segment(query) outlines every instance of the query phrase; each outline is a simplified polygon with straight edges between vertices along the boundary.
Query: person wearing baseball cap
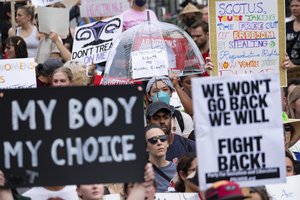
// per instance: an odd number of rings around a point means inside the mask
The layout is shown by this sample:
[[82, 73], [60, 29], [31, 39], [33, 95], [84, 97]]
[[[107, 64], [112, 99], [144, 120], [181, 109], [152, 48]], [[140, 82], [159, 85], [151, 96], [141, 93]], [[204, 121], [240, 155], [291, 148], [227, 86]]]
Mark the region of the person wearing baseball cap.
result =
[[174, 107], [167, 104], [163, 102], [158, 101], [150, 104], [149, 105], [146, 110], [146, 114], [147, 124], [154, 124], [158, 126], [164, 131], [167, 136], [168, 134], [168, 139], [169, 147], [167, 152], [166, 159], [167, 160], [171, 161], [176, 164], [180, 158], [182, 156], [190, 152], [194, 152], [196, 151], [195, 142], [181, 136], [172, 132], [172, 121], [176, 120], [175, 119], [173, 115], [174, 111]]
[[212, 187], [208, 188], [205, 193], [205, 196], [206, 200], [240, 200], [245, 199], [251, 197], [249, 196], [244, 196], [241, 190], [241, 189], [237, 183], [224, 180], [220, 181], [218, 181], [213, 184]]
[[[192, 117], [192, 101], [190, 97], [185, 93], [179, 84], [179, 80], [180, 80], [177, 76], [172, 74], [170, 78], [163, 76], [157, 76], [150, 79], [147, 84], [146, 89], [146, 97], [149, 104], [155, 102], [162, 102], [171, 105], [177, 108], [174, 110], [175, 122], [172, 128], [176, 129], [176, 134], [186, 137], [188, 137], [193, 130], [194, 130]], [[171, 99], [174, 95], [178, 97], [175, 98], [177, 103], [171, 103]], [[181, 102], [185, 112], [183, 112], [178, 108], [181, 108]]]
[[58, 68], [63, 66], [63, 62], [59, 59], [53, 58], [48, 58], [45, 62], [36, 66], [36, 70], [37, 78], [36, 77], [37, 83], [37, 87], [49, 87], [51, 86], [52, 78], [52, 73]]

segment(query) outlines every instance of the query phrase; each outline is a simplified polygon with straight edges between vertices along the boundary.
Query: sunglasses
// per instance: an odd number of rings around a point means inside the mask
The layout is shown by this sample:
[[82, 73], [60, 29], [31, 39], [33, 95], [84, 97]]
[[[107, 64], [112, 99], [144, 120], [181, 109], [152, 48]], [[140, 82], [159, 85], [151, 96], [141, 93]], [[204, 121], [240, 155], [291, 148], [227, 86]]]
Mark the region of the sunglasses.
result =
[[146, 140], [148, 141], [148, 142], [152, 144], [156, 144], [158, 142], [158, 138], [161, 142], [166, 142], [168, 138], [168, 136], [166, 135], [161, 135], [153, 137], [152, 137]]
[[294, 131], [294, 127], [292, 125], [288, 124], [286, 125], [284, 125], [284, 131], [287, 132], [293, 132]]

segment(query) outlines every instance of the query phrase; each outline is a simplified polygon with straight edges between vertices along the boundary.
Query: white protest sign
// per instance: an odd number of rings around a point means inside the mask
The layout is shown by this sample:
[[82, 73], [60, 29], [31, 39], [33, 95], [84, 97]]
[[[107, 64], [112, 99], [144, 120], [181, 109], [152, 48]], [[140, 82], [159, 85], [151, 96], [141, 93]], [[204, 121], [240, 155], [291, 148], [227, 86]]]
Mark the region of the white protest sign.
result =
[[197, 193], [177, 193], [174, 192], [170, 193], [155, 193], [155, 200], [183, 200], [181, 199], [190, 200], [199, 200], [199, 197]]
[[113, 16], [121, 14], [124, 11], [128, 9], [129, 9], [129, 2], [125, 0], [100, 0], [102, 1], [96, 0], [81, 0], [80, 13], [82, 18], [83, 17], [92, 17], [109, 16]]
[[61, 0], [33, 0], [31, 1], [33, 5], [38, 6], [45, 6], [53, 4], [59, 2], [63, 1]]
[[103, 200], [121, 200], [120, 194], [109, 194], [107, 195], [103, 195]]
[[36, 63], [35, 63], [33, 58], [26, 58], [22, 59], [6, 59], [0, 60], [0, 88], [3, 89], [8, 89], [27, 88], [35, 88], [36, 86], [36, 76], [35, 69]]
[[132, 61], [132, 78], [135, 79], [149, 77], [155, 76], [168, 75], [168, 69], [169, 69], [166, 50], [161, 49], [151, 49], [147, 50], [143, 50], [137, 51], [131, 53]]
[[287, 177], [287, 182], [283, 184], [278, 184], [266, 185], [266, 188], [268, 193], [272, 200], [299, 200], [300, 198], [300, 191], [298, 186], [299, 186], [300, 179], [300, 175], [295, 175], [297, 176], [291, 176]]
[[205, 189], [218, 180], [229, 180], [237, 182], [243, 187], [255, 186], [267, 184], [284, 182], [286, 177], [283, 129], [281, 106], [280, 86], [278, 74], [253, 74], [251, 75], [239, 75], [234, 78], [230, 77], [220, 77], [196, 78], [192, 79], [192, 89], [195, 118], [196, 141], [197, 149], [198, 159], [200, 184], [201, 189]]
[[123, 22], [122, 15], [111, 18], [105, 19], [105, 20], [92, 23], [82, 26], [76, 28], [75, 31], [73, 47], [72, 54], [72, 60], [76, 60], [83, 61], [87, 65], [94, 63], [95, 64], [106, 61], [109, 52], [112, 46], [114, 40], [120, 35], [122, 31]]
[[38, 14], [39, 30], [40, 32], [45, 33], [55, 32], [59, 35], [68, 35], [69, 31], [69, 26], [66, 24], [69, 24], [69, 10], [65, 8], [63, 8], [41, 7], [39, 6], [37, 9]]

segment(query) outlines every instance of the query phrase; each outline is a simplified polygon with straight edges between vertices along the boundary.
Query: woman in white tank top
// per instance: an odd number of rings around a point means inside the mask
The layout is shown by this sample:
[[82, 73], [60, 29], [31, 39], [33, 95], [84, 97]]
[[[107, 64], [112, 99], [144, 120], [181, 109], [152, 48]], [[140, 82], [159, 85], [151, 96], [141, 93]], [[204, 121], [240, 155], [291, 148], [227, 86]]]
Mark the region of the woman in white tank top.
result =
[[[34, 15], [34, 7], [26, 5], [21, 7], [17, 9], [17, 12], [16, 21], [19, 26], [16, 31], [16, 35], [22, 37], [25, 41], [27, 46], [28, 56], [30, 58], [35, 58], [37, 54], [37, 50], [39, 43], [39, 35], [38, 31], [36, 27], [33, 23]], [[15, 35], [11, 29], [10, 28], [9, 33], [10, 36]]]

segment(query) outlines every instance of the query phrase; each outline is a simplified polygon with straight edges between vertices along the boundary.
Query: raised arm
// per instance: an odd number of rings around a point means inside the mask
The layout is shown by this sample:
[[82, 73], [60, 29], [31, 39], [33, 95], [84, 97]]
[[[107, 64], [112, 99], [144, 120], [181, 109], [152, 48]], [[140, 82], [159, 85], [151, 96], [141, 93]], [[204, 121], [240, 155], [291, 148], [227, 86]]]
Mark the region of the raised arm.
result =
[[49, 37], [52, 41], [56, 45], [60, 52], [62, 58], [66, 61], [72, 60], [71, 59], [71, 54], [68, 49], [64, 46], [62, 41], [59, 38], [57, 33], [53, 32], [51, 32], [49, 36]]

